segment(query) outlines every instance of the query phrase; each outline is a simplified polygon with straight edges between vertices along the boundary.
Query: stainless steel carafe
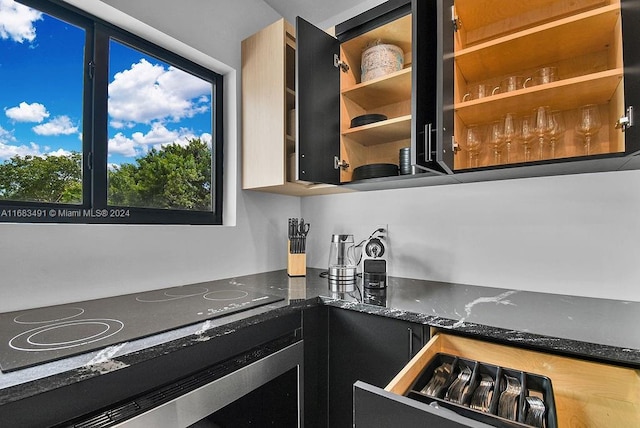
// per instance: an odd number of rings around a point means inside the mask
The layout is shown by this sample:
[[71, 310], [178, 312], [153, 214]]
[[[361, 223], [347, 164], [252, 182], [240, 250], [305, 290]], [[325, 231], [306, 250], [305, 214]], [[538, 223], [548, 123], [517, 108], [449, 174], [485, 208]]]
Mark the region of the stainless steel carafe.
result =
[[354, 255], [354, 239], [352, 234], [334, 234], [332, 236], [329, 256], [328, 271], [329, 288], [333, 292], [351, 292], [355, 290], [357, 267]]

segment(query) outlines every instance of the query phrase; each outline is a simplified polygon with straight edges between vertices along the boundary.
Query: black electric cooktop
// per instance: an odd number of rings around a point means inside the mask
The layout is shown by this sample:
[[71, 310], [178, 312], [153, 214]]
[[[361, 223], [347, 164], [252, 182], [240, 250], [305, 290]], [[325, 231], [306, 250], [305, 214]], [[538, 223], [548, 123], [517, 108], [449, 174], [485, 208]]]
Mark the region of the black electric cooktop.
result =
[[232, 285], [203, 283], [75, 303], [6, 313], [0, 313], [0, 370], [6, 372], [79, 354], [111, 345], [151, 335], [278, 301], [284, 298], [245, 290]]

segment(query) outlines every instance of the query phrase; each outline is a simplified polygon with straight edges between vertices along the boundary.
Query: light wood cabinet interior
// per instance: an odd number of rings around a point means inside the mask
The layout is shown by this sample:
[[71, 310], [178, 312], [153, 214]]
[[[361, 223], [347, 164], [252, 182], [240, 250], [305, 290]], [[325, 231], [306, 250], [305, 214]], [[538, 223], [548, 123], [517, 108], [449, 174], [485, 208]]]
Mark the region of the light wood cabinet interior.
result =
[[[455, 8], [459, 29], [454, 36], [455, 51], [454, 100], [455, 120], [454, 135], [462, 150], [456, 153], [454, 170], [494, 165], [494, 152], [489, 146], [486, 134], [478, 165], [471, 165], [466, 147], [466, 129], [471, 126], [485, 126], [501, 119], [509, 112], [518, 118], [533, 114], [534, 109], [541, 106], [561, 112], [566, 132], [558, 142], [553, 159], [568, 158], [587, 155], [582, 137], [575, 132], [580, 107], [587, 104], [597, 104], [603, 126], [592, 140], [589, 155], [619, 153], [625, 150], [624, 132], [615, 128], [616, 121], [625, 114], [623, 70], [621, 14], [619, 0], [571, 0], [563, 1], [537, 0], [515, 4], [507, 0], [455, 0]], [[499, 88], [502, 80], [510, 76], [533, 77], [541, 67], [556, 67], [557, 81], [532, 85], [509, 92], [498, 90], [492, 95], [493, 88]], [[488, 89], [488, 96], [477, 99], [466, 97], [473, 85], [484, 84]], [[514, 140], [515, 148], [511, 153], [510, 163], [524, 162], [524, 152], [520, 143]], [[541, 160], [553, 158], [546, 146]], [[540, 160], [534, 148], [531, 161]]]
[[[341, 182], [352, 182], [353, 170], [360, 166], [376, 163], [384, 163], [399, 164], [399, 149], [411, 146], [411, 131], [412, 123], [411, 108], [412, 88], [411, 84], [412, 68], [412, 46], [411, 15], [406, 15], [400, 18], [347, 41], [341, 44], [341, 59], [349, 65], [349, 70], [345, 73], [341, 73], [340, 115], [341, 119], [341, 158], [348, 163], [349, 167], [341, 171]], [[369, 44], [377, 40], [398, 46], [404, 51], [404, 69], [361, 83], [361, 68], [362, 54]], [[367, 125], [351, 128], [351, 119], [366, 114], [384, 114], [389, 119]]]

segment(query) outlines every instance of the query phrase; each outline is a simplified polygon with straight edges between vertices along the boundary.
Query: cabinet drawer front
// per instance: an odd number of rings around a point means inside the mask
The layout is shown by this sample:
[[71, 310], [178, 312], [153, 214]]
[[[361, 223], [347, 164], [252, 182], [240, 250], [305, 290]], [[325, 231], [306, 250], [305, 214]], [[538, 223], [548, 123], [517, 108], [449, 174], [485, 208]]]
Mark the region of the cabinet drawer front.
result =
[[435, 335], [423, 348], [387, 386], [385, 390], [402, 396], [407, 393], [434, 356], [439, 353], [443, 353], [541, 375], [550, 378], [553, 385], [559, 427], [637, 427], [640, 420], [640, 370], [555, 355], [439, 333]]
[[386, 391], [380, 388], [359, 381], [354, 384], [354, 427], [361, 428], [392, 428], [401, 427], [405, 428], [420, 427], [456, 428], [460, 427], [483, 428], [489, 428], [490, 426], [480, 422], [463, 417], [450, 410], [432, 406], [401, 396]]

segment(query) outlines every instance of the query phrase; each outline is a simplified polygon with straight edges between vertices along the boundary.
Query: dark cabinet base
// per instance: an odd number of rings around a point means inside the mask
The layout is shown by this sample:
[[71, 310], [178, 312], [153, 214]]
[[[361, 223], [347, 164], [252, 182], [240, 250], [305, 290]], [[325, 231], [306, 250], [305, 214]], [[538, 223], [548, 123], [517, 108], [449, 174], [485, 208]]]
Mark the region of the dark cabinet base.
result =
[[353, 384], [359, 380], [380, 387], [385, 387], [420, 348], [428, 336], [425, 326], [404, 321], [334, 308], [330, 308], [328, 322], [329, 365], [328, 372], [329, 381], [328, 406], [329, 422], [328, 426], [332, 428], [351, 427], [353, 422]]

